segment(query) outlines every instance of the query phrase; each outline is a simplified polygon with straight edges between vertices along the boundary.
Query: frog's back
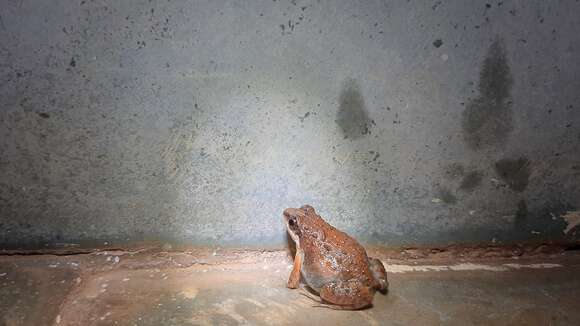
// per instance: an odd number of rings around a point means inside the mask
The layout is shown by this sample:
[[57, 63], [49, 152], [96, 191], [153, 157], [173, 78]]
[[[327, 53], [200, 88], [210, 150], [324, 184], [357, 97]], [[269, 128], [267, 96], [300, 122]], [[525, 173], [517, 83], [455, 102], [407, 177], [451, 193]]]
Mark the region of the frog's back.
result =
[[354, 239], [347, 234], [339, 230], [324, 222], [325, 225], [319, 225], [318, 229], [319, 235], [312, 237], [304, 245], [304, 258], [303, 275], [309, 285], [316, 290], [325, 284], [333, 281], [357, 279], [362, 281], [367, 284], [372, 284], [373, 280], [371, 271], [369, 268], [369, 261], [365, 249]]

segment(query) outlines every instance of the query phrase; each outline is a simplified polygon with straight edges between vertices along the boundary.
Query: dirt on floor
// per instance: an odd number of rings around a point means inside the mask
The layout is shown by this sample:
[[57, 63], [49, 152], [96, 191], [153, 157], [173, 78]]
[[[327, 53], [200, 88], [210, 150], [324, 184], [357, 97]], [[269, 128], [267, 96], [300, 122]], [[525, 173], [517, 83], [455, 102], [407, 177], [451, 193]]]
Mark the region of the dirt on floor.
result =
[[116, 248], [83, 249], [65, 248], [55, 251], [4, 252], [0, 257], [0, 326], [25, 325], [262, 325], [314, 324], [354, 325], [580, 325], [580, 311], [577, 307], [580, 284], [580, 254], [554, 246], [536, 247], [449, 249], [397, 249], [369, 248], [369, 254], [382, 260], [388, 269], [390, 287], [388, 295], [376, 294], [373, 307], [362, 311], [338, 311], [320, 307], [300, 291], [285, 288], [292, 261], [290, 251], [205, 248], [172, 248], [167, 245], [126, 249]]

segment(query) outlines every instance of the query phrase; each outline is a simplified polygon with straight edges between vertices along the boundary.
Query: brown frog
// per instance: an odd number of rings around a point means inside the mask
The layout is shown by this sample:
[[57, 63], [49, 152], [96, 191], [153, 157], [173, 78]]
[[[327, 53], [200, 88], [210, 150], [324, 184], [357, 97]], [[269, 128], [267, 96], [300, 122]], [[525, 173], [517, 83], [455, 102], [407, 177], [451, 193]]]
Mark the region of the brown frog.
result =
[[310, 205], [305, 205], [300, 208], [288, 208], [283, 212], [288, 232], [296, 244], [296, 252], [293, 269], [288, 280], [287, 287], [293, 289], [298, 288], [301, 274], [306, 284], [312, 289], [318, 293], [323, 302], [327, 304], [329, 308], [355, 310], [371, 306], [375, 291], [386, 293], [388, 289], [388, 283], [385, 268], [380, 260], [368, 257], [364, 248], [354, 239], [345, 233], [338, 230], [326, 222], [315, 211]]

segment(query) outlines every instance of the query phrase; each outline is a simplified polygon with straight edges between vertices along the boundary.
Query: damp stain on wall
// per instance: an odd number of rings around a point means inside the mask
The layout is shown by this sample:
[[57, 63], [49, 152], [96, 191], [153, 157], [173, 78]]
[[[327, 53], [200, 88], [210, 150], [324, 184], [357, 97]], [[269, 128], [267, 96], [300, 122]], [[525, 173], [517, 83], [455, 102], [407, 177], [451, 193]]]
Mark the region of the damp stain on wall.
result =
[[348, 78], [344, 81], [341, 90], [339, 97], [339, 106], [336, 117], [336, 122], [340, 128], [345, 138], [353, 139], [357, 139], [365, 136], [371, 134], [371, 129], [375, 122], [369, 118], [365, 102], [358, 83], [355, 79]]
[[526, 222], [528, 214], [529, 214], [527, 204], [525, 200], [519, 200], [517, 204], [517, 208], [515, 214], [515, 218], [514, 223], [516, 228], [519, 229], [525, 227]]
[[525, 157], [521, 157], [516, 159], [502, 159], [496, 162], [494, 167], [497, 174], [509, 187], [512, 191], [521, 192], [525, 190], [528, 184], [531, 173], [530, 166], [530, 161]]
[[465, 191], [472, 191], [480, 185], [483, 177], [483, 173], [480, 171], [474, 170], [476, 171], [471, 171], [466, 174], [462, 179], [460, 184], [459, 189]]
[[511, 105], [511, 92], [513, 81], [507, 59], [506, 51], [501, 38], [497, 37], [490, 46], [481, 67], [478, 86], [479, 95], [474, 99], [469, 100], [463, 113], [462, 120], [465, 141], [472, 150], [480, 150], [489, 147], [497, 147], [505, 142], [513, 128]]
[[436, 192], [437, 198], [441, 200], [443, 203], [448, 204], [456, 204], [457, 202], [457, 198], [449, 189], [444, 187], [439, 187]]

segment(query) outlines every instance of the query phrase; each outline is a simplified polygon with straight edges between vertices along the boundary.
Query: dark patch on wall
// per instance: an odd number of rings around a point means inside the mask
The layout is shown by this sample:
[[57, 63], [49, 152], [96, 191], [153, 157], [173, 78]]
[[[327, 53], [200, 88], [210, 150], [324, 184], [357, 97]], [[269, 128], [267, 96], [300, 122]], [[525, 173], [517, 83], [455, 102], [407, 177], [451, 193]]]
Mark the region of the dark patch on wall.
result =
[[374, 123], [375, 122], [368, 117], [366, 106], [357, 81], [353, 79], [346, 79], [343, 83], [339, 98], [339, 107], [337, 113], [336, 122], [339, 126], [345, 138], [356, 139], [362, 137], [371, 133], [371, 128]]
[[531, 173], [530, 168], [530, 162], [526, 157], [521, 157], [517, 159], [503, 159], [495, 163], [495, 170], [499, 177], [513, 190], [518, 192], [522, 192], [527, 187], [529, 179]]
[[308, 117], [316, 115], [316, 112], [311, 112], [310, 111], [306, 112], [303, 116], [297, 118], [299, 119], [302, 124]]
[[454, 204], [457, 202], [457, 198], [456, 197], [449, 189], [442, 187], [443, 188], [439, 188], [437, 192], [437, 197], [442, 201], [447, 204]]
[[520, 200], [517, 205], [517, 209], [515, 215], [515, 221], [514, 221], [516, 229], [520, 229], [526, 225], [526, 220], [529, 212], [528, 211], [527, 204], [525, 200]]
[[443, 44], [442, 40], [440, 39], [436, 39], [433, 43], [434, 47], [438, 48], [442, 46]]
[[473, 190], [480, 185], [483, 177], [483, 173], [480, 171], [471, 171], [463, 177], [459, 188], [462, 190], [467, 191], [471, 191]]
[[462, 121], [465, 139], [470, 148], [477, 150], [490, 146], [496, 146], [505, 143], [506, 139], [513, 128], [510, 95], [513, 83], [503, 43], [500, 38], [496, 38], [489, 48], [481, 68], [478, 87], [479, 93], [478, 97], [469, 101], [463, 114]]

